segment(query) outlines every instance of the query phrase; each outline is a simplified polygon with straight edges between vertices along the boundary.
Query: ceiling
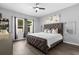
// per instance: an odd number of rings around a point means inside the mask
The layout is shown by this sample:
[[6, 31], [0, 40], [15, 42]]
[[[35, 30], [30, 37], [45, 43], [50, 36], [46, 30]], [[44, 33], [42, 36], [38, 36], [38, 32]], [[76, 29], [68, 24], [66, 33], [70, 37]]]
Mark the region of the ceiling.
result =
[[76, 4], [77, 3], [39, 3], [39, 6], [42, 7], [46, 8], [46, 10], [39, 10], [39, 12], [37, 14], [33, 8], [34, 5], [35, 7], [35, 3], [0, 3], [0, 7], [8, 9], [14, 11], [28, 15], [39, 17], [43, 16], [47, 14], [49, 14], [62, 9], [69, 7]]

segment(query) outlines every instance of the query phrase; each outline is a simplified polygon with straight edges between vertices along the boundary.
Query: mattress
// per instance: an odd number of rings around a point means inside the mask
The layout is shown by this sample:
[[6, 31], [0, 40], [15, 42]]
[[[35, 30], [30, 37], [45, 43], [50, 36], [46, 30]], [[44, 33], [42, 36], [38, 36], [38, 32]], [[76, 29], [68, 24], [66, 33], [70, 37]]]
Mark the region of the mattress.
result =
[[57, 33], [54, 34], [52, 33], [40, 32], [38, 33], [31, 33], [27, 34], [30, 35], [38, 37], [43, 38], [47, 40], [47, 44], [50, 48], [52, 44], [60, 40], [62, 40], [62, 35]]

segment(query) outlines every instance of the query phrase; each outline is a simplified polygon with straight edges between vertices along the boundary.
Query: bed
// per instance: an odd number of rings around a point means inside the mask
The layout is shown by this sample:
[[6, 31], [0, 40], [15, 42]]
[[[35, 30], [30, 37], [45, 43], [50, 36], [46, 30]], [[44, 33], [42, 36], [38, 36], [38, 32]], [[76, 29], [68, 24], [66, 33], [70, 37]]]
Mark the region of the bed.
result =
[[[39, 32], [39, 33], [32, 33], [27, 35], [27, 42], [40, 50], [40, 51], [44, 52], [46, 55], [51, 48], [55, 47], [58, 44], [63, 41], [63, 23], [46, 24], [44, 25], [44, 30], [47, 29], [47, 30], [58, 29], [58, 31], [57, 31], [58, 33], [55, 33], [52, 31], [53, 33], [51, 33], [51, 31], [47, 32], [45, 30], [44, 32]], [[50, 32], [50, 33], [49, 32]]]

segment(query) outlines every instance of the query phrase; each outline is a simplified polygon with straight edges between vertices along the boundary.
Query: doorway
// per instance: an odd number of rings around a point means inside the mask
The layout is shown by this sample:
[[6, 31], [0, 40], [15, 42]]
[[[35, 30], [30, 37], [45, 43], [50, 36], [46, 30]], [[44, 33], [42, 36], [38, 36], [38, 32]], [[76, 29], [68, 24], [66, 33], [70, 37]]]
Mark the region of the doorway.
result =
[[21, 40], [25, 38], [28, 33], [33, 33], [34, 31], [34, 20], [32, 19], [27, 19], [14, 17], [15, 21], [14, 23], [16, 24], [14, 24], [15, 28], [14, 32], [15, 38], [15, 40], [13, 41], [20, 40]]
[[24, 38], [24, 19], [20, 18], [16, 18], [16, 28], [17, 40], [25, 39]]

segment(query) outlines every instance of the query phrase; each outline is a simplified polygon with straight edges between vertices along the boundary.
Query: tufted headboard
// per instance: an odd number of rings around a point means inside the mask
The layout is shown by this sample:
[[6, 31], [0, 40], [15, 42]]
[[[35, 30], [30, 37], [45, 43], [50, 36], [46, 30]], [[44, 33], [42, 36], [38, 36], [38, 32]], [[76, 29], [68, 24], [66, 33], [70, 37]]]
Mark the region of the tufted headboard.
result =
[[46, 24], [44, 25], [44, 29], [51, 29], [49, 30], [54, 29], [58, 28], [58, 33], [62, 34], [63, 36], [63, 23], [54, 23], [52, 24]]

